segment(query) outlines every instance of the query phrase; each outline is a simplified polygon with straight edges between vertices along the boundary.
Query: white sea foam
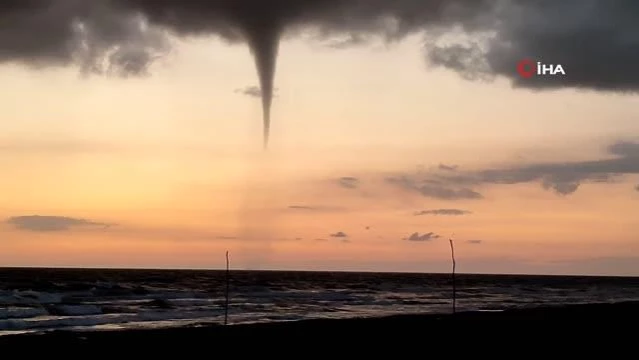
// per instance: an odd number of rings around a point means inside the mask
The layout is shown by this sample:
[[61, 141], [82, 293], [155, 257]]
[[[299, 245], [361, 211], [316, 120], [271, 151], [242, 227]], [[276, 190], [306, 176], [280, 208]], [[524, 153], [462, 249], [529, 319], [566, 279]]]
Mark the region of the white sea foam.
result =
[[61, 303], [63, 295], [58, 293], [51, 293], [28, 290], [14, 290], [12, 291], [0, 291], [0, 306], [21, 305], [29, 305], [52, 304]]
[[173, 321], [177, 322], [182, 321], [192, 321], [196, 322], [206, 320], [212, 321], [221, 317], [221, 312], [143, 312], [136, 314], [109, 314], [77, 316], [53, 316], [49, 315], [30, 318], [0, 320], [0, 330], [5, 332], [12, 331], [19, 331], [43, 329], [59, 329], [73, 327], [81, 327], [86, 328], [100, 326], [120, 324], [127, 324], [127, 329], [132, 324], [137, 324], [145, 322], [151, 323]]
[[7, 307], [5, 308], [0, 308], [0, 320], [6, 319], [21, 318], [29, 318], [39, 316], [47, 315], [48, 313], [44, 308], [38, 307]]

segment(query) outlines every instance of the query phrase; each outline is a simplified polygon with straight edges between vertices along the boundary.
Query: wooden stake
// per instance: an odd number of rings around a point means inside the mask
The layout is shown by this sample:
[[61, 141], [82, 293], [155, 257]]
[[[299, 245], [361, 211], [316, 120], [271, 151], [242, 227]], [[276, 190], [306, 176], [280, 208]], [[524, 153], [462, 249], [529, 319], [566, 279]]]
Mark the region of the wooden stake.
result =
[[451, 249], [452, 267], [452, 285], [453, 289], [452, 300], [452, 310], [453, 314], [456, 313], [456, 264], [453, 239], [451, 235], [451, 237], [449, 240]]
[[230, 252], [226, 251], [226, 275], [225, 279], [226, 283], [225, 296], [225, 314], [224, 325], [227, 325], [228, 323], [229, 300], [230, 269], [229, 260], [229, 253]]

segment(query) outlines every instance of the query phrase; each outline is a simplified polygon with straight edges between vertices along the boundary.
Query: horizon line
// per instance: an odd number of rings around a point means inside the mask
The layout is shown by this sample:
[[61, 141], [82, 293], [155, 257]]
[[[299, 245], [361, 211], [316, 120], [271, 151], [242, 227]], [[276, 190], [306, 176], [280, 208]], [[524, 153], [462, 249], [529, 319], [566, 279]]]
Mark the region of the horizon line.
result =
[[[138, 267], [102, 267], [98, 266], [94, 267], [68, 266], [0, 266], [0, 271], [5, 270], [49, 270], [53, 269], [58, 270], [97, 270], [142, 271], [218, 271], [222, 272], [227, 270], [224, 268], [172, 268], [168, 267], [164, 268]], [[311, 273], [358, 273], [381, 274], [432, 275], [451, 275], [451, 272], [427, 272], [405, 271], [383, 271], [361, 270], [317, 270], [285, 269], [235, 269], [231, 268], [230, 271], [235, 272], [288, 272]], [[546, 274], [524, 273], [494, 273], [472, 272], [456, 273], [456, 275], [462, 275], [507, 276], [552, 277], [584, 277], [627, 278], [639, 278], [639, 275], [604, 275], [582, 274], [573, 274], [569, 273], [563, 274]]]

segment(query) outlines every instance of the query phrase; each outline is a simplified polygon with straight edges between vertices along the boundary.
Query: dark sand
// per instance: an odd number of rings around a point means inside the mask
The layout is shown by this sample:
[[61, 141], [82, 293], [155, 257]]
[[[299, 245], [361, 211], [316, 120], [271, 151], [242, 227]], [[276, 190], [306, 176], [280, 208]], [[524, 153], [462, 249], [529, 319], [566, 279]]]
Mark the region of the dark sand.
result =
[[117, 354], [129, 359], [131, 351], [143, 351], [144, 357], [157, 353], [167, 355], [175, 351], [199, 357], [240, 356], [249, 352], [261, 355], [295, 353], [301, 358], [314, 357], [310, 354], [334, 355], [339, 358], [349, 353], [358, 356], [375, 353], [381, 356], [388, 350], [396, 352], [395, 358], [401, 353], [422, 357], [456, 357], [455, 355], [486, 353], [493, 355], [505, 355], [511, 358], [522, 358], [534, 353], [547, 354], [542, 357], [555, 358], [551, 353], [562, 352], [573, 357], [580, 354], [613, 358], [613, 353], [629, 350], [629, 358], [638, 358], [636, 345], [639, 322], [639, 301], [613, 304], [579, 305], [498, 312], [459, 313], [455, 315], [405, 315], [366, 319], [314, 320], [280, 323], [152, 330], [88, 332], [76, 333], [60, 331], [42, 335], [17, 335], [0, 337], [0, 357], [9, 359], [7, 351], [14, 349], [25, 355], [33, 351], [44, 351], [65, 356], [74, 353], [85, 354], [84, 358], [93, 358], [101, 354]]

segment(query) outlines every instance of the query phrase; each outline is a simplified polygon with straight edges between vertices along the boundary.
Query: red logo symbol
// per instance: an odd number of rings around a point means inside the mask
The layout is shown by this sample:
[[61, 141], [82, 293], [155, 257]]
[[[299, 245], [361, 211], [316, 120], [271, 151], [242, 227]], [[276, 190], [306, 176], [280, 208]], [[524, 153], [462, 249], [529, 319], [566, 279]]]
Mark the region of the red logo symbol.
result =
[[525, 78], [529, 78], [533, 76], [536, 72], [536, 69], [535, 62], [529, 59], [525, 59], [518, 62], [517, 67], [517, 71], [520, 75], [521, 77]]

